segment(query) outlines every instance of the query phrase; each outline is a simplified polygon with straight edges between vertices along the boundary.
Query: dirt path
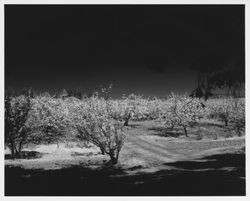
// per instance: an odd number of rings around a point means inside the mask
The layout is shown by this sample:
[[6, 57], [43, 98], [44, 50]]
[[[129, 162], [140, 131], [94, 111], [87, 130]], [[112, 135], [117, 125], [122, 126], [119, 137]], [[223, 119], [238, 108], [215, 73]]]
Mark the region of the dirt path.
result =
[[245, 138], [233, 138], [213, 140], [196, 140], [189, 138], [184, 137], [176, 138], [161, 137], [157, 136], [153, 131], [149, 132], [149, 128], [152, 127], [152, 122], [144, 122], [140, 123], [132, 123], [130, 128], [128, 128], [127, 133], [127, 139], [122, 152], [121, 153], [121, 159], [129, 163], [129, 160], [135, 159], [135, 158], [145, 166], [157, 166], [159, 167], [163, 164], [170, 162], [190, 160], [195, 160], [213, 154], [219, 153], [234, 152], [242, 148], [245, 144]]

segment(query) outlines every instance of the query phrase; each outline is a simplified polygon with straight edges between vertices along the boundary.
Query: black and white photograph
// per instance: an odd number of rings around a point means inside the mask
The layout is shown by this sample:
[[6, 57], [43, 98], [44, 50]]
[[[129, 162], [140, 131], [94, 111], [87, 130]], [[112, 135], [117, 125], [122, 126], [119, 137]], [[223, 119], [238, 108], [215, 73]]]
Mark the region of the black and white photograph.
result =
[[245, 95], [246, 66], [245, 37], [245, 4], [65, 4], [4, 4], [4, 48], [4, 110], [4, 128], [0, 130], [4, 135], [3, 149], [4, 161], [4, 196], [92, 196], [168, 196], [204, 196], [246, 196]]

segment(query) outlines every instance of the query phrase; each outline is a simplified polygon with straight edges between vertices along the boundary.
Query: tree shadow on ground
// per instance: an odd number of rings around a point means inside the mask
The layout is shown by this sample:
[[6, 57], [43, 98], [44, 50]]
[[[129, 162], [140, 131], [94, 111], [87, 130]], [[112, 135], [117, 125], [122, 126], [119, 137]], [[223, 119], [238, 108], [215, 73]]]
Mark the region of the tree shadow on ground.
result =
[[90, 152], [88, 153], [75, 152], [71, 153], [72, 158], [73, 157], [78, 156], [96, 156], [101, 154], [101, 152], [95, 153]]
[[166, 165], [176, 167], [174, 168], [189, 170], [201, 170], [210, 168], [214, 169], [223, 168], [223, 169], [230, 168], [240, 168], [245, 166], [245, 154], [239, 153], [237, 154], [219, 154], [205, 157], [200, 159], [201, 160], [187, 161], [180, 161], [172, 163], [166, 163]]
[[[42, 158], [45, 153], [42, 153], [34, 151], [23, 151], [19, 154], [21, 155], [17, 158], [20, 159], [33, 159]], [[5, 154], [5, 160], [12, 159], [12, 158], [11, 154]]]
[[133, 123], [134, 124], [130, 123], [132, 124], [128, 124], [127, 128], [137, 128], [142, 127], [142, 125]]
[[210, 126], [221, 128], [226, 128], [226, 126], [224, 124], [220, 123], [205, 122], [199, 122], [198, 125], [201, 126], [209, 127]]
[[158, 127], [152, 127], [147, 130], [154, 131], [156, 131], [152, 134], [155, 135], [157, 135], [163, 137], [172, 137], [177, 138], [181, 136], [181, 135], [185, 135], [183, 131], [182, 133], [179, 128], [175, 128], [171, 129], [172, 128]]
[[[135, 175], [127, 174], [125, 170], [118, 166], [113, 167], [106, 164], [99, 168], [94, 170], [90, 168], [81, 166], [73, 166], [65, 168], [53, 170], [35, 169], [24, 169], [20, 167], [5, 166], [5, 196], [86, 196], [90, 195], [95, 196], [118, 195], [142, 195], [186, 196], [212, 196], [245, 195], [245, 154], [225, 154], [221, 155], [216, 155], [205, 157], [195, 161], [181, 161], [173, 163], [166, 163], [166, 167], [171, 167], [170, 169], [158, 171], [153, 173], [139, 173]], [[133, 170], [139, 170], [142, 166], [136, 166]]]

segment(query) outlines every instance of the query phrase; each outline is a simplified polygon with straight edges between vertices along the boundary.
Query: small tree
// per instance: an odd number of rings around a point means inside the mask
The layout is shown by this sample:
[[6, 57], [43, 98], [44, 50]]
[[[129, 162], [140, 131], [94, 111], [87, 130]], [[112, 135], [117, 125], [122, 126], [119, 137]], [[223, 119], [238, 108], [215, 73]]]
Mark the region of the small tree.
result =
[[67, 127], [69, 124], [68, 109], [66, 105], [62, 99], [56, 99], [49, 97], [42, 96], [35, 98], [33, 101], [33, 106], [30, 115], [28, 123], [30, 129], [34, 132], [33, 136], [33, 140], [39, 142], [44, 142], [51, 143], [56, 142], [59, 146], [58, 142], [64, 137], [65, 132], [64, 132]]
[[233, 127], [235, 131], [238, 136], [241, 136], [242, 134], [245, 130], [245, 104], [243, 100], [235, 98], [234, 100], [234, 104], [233, 111], [232, 111], [230, 116], [230, 120], [232, 123]]
[[181, 126], [183, 129], [186, 136], [187, 137], [188, 137], [187, 128], [188, 127], [194, 126], [197, 122], [203, 115], [204, 109], [201, 102], [200, 102], [198, 98], [192, 98], [185, 96], [179, 96], [172, 93], [170, 97], [167, 101], [167, 103], [166, 110], [162, 112], [162, 118], [161, 118], [164, 124], [168, 127], [172, 128], [175, 126]]
[[121, 125], [108, 121], [93, 120], [87, 119], [89, 120], [86, 120], [84, 125], [80, 126], [76, 126], [79, 133], [78, 137], [79, 139], [88, 141], [92, 143], [101, 149], [102, 152], [109, 155], [111, 160], [112, 164], [116, 164], [118, 161], [120, 151], [124, 143], [125, 138], [125, 134], [123, 132]]
[[24, 144], [28, 142], [28, 134], [29, 136], [28, 128], [26, 124], [29, 112], [31, 108], [31, 99], [28, 93], [24, 95], [21, 95], [17, 97], [12, 97], [8, 94], [5, 98], [5, 144], [10, 148], [11, 152], [12, 158], [20, 157], [23, 145]]
[[133, 109], [129, 104], [128, 106], [128, 102], [124, 100], [111, 100], [113, 101], [109, 101], [107, 105], [108, 109], [108, 115], [112, 118], [117, 121], [124, 121], [124, 126], [128, 126], [128, 122], [131, 118], [133, 110]]
[[128, 124], [129, 120], [134, 119], [138, 120], [143, 118], [144, 117], [145, 117], [146, 112], [143, 102], [142, 96], [139, 96], [134, 94], [130, 94], [128, 97], [124, 96], [123, 97], [120, 108], [121, 112], [122, 118], [124, 121], [124, 126], [128, 126]]
[[208, 105], [208, 113], [210, 117], [213, 117], [218, 119], [224, 122], [225, 126], [228, 126], [230, 120], [235, 113], [234, 112], [236, 108], [235, 101], [237, 99], [231, 98], [221, 98], [210, 102]]
[[164, 101], [155, 97], [151, 100], [147, 100], [146, 105], [146, 110], [147, 108], [146, 115], [147, 119], [151, 120], [155, 120], [160, 118], [161, 117], [161, 113], [164, 109], [163, 110], [164, 105]]
[[99, 147], [102, 153], [110, 156], [112, 164], [116, 164], [118, 160], [119, 154], [122, 147], [125, 139], [125, 135], [123, 131], [123, 127], [120, 123], [116, 121], [110, 116], [109, 111], [106, 107], [107, 107], [106, 101], [99, 99], [95, 97], [90, 99], [87, 103], [83, 104], [82, 103], [78, 106], [74, 106], [76, 108], [70, 111], [76, 111], [70, 115], [72, 120], [73, 127], [75, 127], [78, 132], [76, 137], [80, 140], [88, 141]]

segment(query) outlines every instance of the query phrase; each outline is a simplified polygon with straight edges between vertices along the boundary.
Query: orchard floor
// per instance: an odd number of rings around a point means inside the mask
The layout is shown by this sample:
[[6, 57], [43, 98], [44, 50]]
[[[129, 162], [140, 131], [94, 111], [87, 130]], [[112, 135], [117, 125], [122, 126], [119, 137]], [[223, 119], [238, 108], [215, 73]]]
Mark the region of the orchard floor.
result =
[[108, 155], [101, 155], [100, 150], [93, 146], [86, 148], [80, 148], [73, 142], [61, 143], [58, 148], [57, 144], [48, 145], [35, 145], [27, 147], [24, 151], [26, 158], [13, 160], [9, 159], [9, 151], [5, 150], [5, 195], [10, 196], [26, 196], [30, 195], [49, 196], [76, 196], [91, 195], [95, 196], [104, 195], [142, 195], [196, 196], [245, 195], [245, 137], [234, 137], [232, 128], [224, 126], [218, 122], [208, 120], [202, 122], [197, 126], [188, 130], [189, 137], [184, 136], [181, 129], [168, 130], [163, 128], [156, 122], [151, 121], [139, 122], [131, 122], [126, 130], [127, 136], [125, 144], [120, 153], [119, 163], [114, 166], [110, 166]]

